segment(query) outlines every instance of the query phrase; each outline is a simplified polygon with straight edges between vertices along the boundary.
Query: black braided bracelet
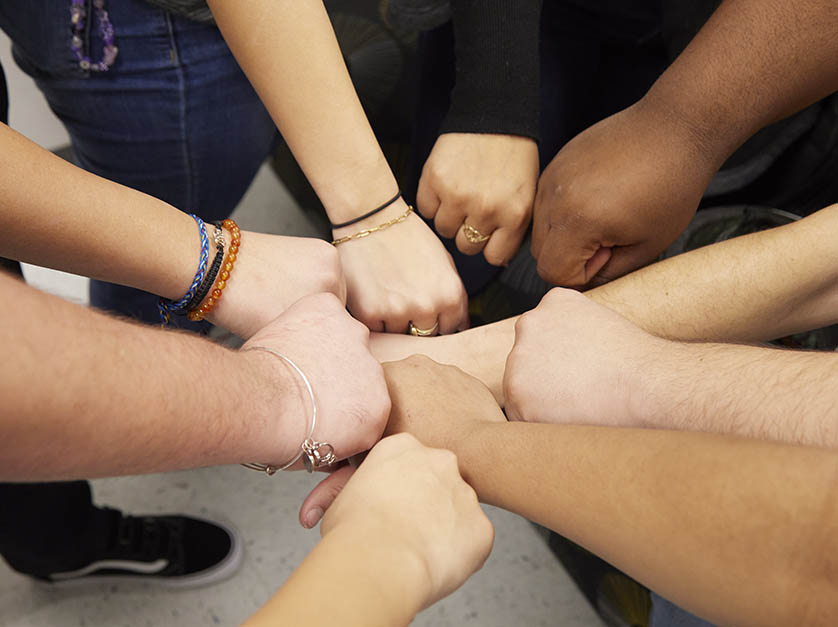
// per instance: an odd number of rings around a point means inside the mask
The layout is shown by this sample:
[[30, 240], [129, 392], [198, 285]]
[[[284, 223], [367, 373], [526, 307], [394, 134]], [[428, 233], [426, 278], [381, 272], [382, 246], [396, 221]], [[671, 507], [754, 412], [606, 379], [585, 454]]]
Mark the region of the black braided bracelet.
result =
[[382, 205], [365, 214], [351, 220], [337, 224], [332, 223], [331, 225], [332, 229], [337, 229], [353, 225], [382, 211], [396, 202], [402, 195], [400, 190], [394, 197]]
[[224, 256], [225, 252], [221, 226], [221, 222], [215, 222], [216, 230], [215, 237], [217, 252], [211, 266], [207, 272], [203, 281], [191, 299], [180, 309], [174, 312], [177, 315], [185, 315], [190, 311], [196, 308], [204, 299], [209, 292], [213, 285], [220, 269]]

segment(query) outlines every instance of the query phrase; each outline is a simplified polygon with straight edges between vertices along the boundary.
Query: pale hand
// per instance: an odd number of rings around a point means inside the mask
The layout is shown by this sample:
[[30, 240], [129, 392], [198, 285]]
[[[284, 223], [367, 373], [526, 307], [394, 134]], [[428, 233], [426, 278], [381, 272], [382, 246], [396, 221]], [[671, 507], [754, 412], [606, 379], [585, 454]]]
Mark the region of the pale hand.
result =
[[[419, 329], [431, 330], [438, 323], [440, 333], [451, 333], [467, 327], [468, 319], [466, 293], [450, 256], [438, 238], [417, 215], [412, 214], [404, 221], [360, 239], [348, 241], [337, 246], [347, 286], [347, 307], [351, 313], [371, 330], [393, 333], [406, 333], [411, 322]], [[402, 215], [408, 207], [402, 200], [386, 210], [358, 224], [334, 231], [336, 238], [376, 226]]]
[[[482, 252], [489, 263], [498, 266], [506, 264], [515, 256], [530, 224], [539, 170], [538, 148], [535, 141], [527, 137], [493, 134], [461, 133], [445, 133], [438, 138], [424, 166], [417, 193], [417, 208], [426, 219], [433, 219], [438, 233], [447, 238], [456, 238], [457, 248], [465, 254], [473, 255]], [[472, 242], [466, 236], [463, 224], [473, 227], [482, 235], [491, 236], [486, 242]]]
[[[270, 348], [287, 356], [300, 368], [310, 381], [318, 407], [317, 422], [313, 438], [331, 444], [338, 459], [343, 459], [369, 449], [381, 436], [386, 424], [390, 403], [381, 365], [368, 351], [369, 331], [359, 322], [351, 318], [338, 298], [329, 293], [306, 297], [294, 304], [266, 327], [257, 333], [242, 347], [243, 351], [258, 346]], [[277, 434], [277, 442], [265, 437], [266, 448], [261, 458], [243, 460], [280, 466], [293, 458], [310, 429], [311, 409], [309, 396], [299, 375], [280, 359], [263, 351], [254, 350], [242, 354], [282, 373], [285, 381], [294, 382], [288, 398], [275, 399], [282, 410], [276, 413], [276, 421], [282, 421], [269, 431]], [[280, 393], [266, 390], [275, 397]]]
[[704, 191], [717, 167], [701, 148], [695, 137], [683, 124], [647, 110], [641, 102], [600, 122], [578, 135], [561, 150], [541, 175], [534, 208], [532, 254], [537, 259], [539, 276], [554, 284], [575, 287], [611, 280], [653, 260], [685, 229], [695, 212]]
[[323, 292], [333, 294], [343, 303], [346, 297], [346, 290], [337, 250], [327, 242], [313, 238], [291, 237], [251, 232], [242, 232], [242, 244], [229, 282], [217, 304], [208, 318], [213, 322], [246, 339], [264, 327], [295, 302], [306, 296]]
[[460, 478], [455, 455], [449, 451], [427, 448], [408, 434], [383, 439], [372, 450], [325, 514], [321, 526], [321, 535], [325, 537], [334, 531], [351, 529], [349, 535], [392, 545], [391, 555], [398, 560], [402, 569], [416, 573], [416, 583], [424, 601], [421, 607], [427, 607], [455, 590], [483, 565], [491, 550], [493, 542], [493, 527], [480, 507], [474, 490]]
[[515, 344], [507, 360], [504, 381], [507, 417], [511, 420], [545, 423], [642, 427], [649, 400], [644, 382], [662, 367], [672, 348], [672, 343], [646, 333], [618, 314], [575, 291], [557, 288], [550, 291], [535, 309], [521, 316], [516, 325]]

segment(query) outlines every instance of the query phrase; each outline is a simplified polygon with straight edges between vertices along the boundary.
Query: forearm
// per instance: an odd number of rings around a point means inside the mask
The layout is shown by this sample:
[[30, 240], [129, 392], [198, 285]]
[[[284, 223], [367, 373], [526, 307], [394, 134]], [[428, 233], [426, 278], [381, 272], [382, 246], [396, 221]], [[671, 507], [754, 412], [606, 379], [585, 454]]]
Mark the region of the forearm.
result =
[[0, 240], [0, 255], [18, 260], [134, 287], [170, 298], [178, 298], [186, 292], [196, 268], [200, 244], [197, 226], [191, 218], [162, 201], [88, 173], [51, 154], [4, 125], [0, 125], [0, 192], [5, 233]]
[[838, 397], [832, 384], [838, 364], [838, 355], [826, 352], [793, 351], [761, 347], [721, 344], [687, 344], [667, 343], [659, 353], [661, 360], [649, 364], [648, 371], [637, 373], [643, 383], [637, 386], [642, 399], [636, 424], [655, 428], [678, 429], [740, 435], [789, 443], [838, 448], [838, 416], [835, 411]]
[[313, 610], [320, 616], [340, 617], [340, 622], [348, 627], [392, 627], [409, 624], [421, 607], [420, 587], [413, 582], [414, 564], [404, 562], [402, 553], [389, 551], [392, 547], [385, 537], [374, 538], [348, 530], [335, 529], [321, 541], [268, 603], [247, 622], [247, 626], [306, 624], [311, 622]]
[[[508, 509], [550, 528], [593, 551], [639, 581], [682, 606], [714, 622], [733, 624], [828, 624], [836, 609], [835, 585], [838, 516], [834, 507], [838, 457], [827, 451], [693, 433], [512, 423], [490, 424], [475, 433], [457, 453], [462, 473], [483, 501]], [[548, 453], [534, 461], [534, 451]]]
[[695, 132], [696, 139], [718, 166], [740, 145], [756, 131], [826, 96], [838, 88], [838, 71], [834, 63], [838, 49], [834, 34], [838, 26], [838, 10], [832, 0], [804, 0], [793, 2], [774, 0], [725, 0], [686, 49], [656, 83], [641, 103], [665, 115], [673, 115]]
[[0, 452], [2, 480], [52, 480], [141, 473], [291, 456], [300, 434], [284, 437], [282, 404], [276, 400], [289, 390], [287, 380], [273, 368], [262, 369], [257, 355], [233, 352], [194, 336], [136, 325], [99, 314], [41, 293], [5, 275], [0, 275], [0, 287], [11, 306], [6, 308], [0, 328], [0, 342], [7, 354], [0, 380], [0, 396], [4, 399], [0, 417]]
[[319, 0], [209, 0], [209, 5], [228, 44], [270, 113], [298, 162], [335, 223], [354, 218], [389, 198], [398, 187], [380, 149], [355, 92], [323, 3]]
[[586, 293], [591, 299], [609, 307], [652, 334], [672, 339], [718, 341], [766, 341], [793, 333], [829, 325], [838, 321], [838, 245], [823, 233], [832, 232], [838, 219], [838, 206], [831, 206], [795, 223], [711, 245], [654, 264]]

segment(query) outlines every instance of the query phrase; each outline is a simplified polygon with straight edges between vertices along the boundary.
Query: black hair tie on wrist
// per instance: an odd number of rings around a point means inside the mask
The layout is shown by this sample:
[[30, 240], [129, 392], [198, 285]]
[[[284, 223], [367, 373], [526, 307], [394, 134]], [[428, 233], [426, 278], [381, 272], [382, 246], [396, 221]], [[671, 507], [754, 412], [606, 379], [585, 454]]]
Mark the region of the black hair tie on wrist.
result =
[[336, 224], [332, 223], [331, 225], [332, 229], [337, 229], [353, 225], [382, 211], [396, 202], [402, 195], [400, 190], [394, 197], [382, 205], [374, 209], [373, 210], [358, 217], [342, 223]]

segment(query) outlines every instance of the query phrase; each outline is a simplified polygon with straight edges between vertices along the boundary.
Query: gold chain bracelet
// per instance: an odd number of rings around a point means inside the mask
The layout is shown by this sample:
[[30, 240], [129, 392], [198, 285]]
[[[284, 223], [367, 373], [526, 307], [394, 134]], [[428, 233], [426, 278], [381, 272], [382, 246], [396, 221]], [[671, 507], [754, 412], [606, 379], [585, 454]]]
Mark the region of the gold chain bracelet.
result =
[[393, 226], [406, 220], [414, 210], [412, 206], [408, 206], [408, 209], [401, 215], [387, 222], [371, 228], [362, 230], [356, 233], [333, 240], [332, 245], [336, 246], [351, 240], [360, 239]]

